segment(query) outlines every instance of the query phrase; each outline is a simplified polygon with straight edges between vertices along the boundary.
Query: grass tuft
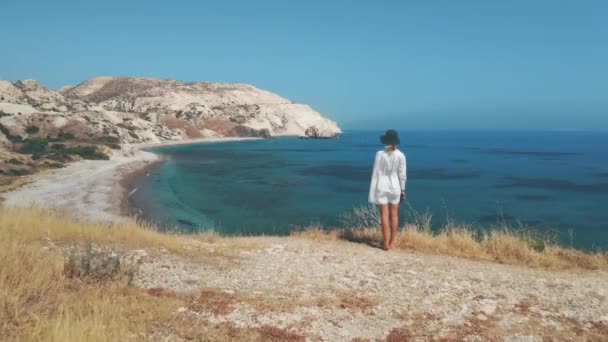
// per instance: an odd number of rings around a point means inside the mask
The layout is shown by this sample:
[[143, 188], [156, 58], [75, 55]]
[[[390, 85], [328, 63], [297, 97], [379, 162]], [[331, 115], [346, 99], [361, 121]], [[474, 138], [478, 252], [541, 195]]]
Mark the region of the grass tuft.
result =
[[84, 248], [72, 248], [65, 258], [64, 265], [64, 273], [66, 277], [79, 279], [83, 281], [100, 284], [112, 281], [125, 282], [130, 285], [136, 273], [138, 264], [128, 263], [120, 258], [116, 253], [93, 247], [92, 243], [87, 243]]

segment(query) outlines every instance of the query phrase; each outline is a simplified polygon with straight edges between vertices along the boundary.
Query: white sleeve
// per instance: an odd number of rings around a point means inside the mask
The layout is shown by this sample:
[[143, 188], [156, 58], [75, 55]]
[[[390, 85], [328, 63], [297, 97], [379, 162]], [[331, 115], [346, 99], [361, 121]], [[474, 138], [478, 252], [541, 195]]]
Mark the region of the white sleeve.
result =
[[378, 172], [380, 153], [379, 151], [376, 155], [374, 163], [372, 175], [370, 184], [370, 188], [368, 202], [376, 204], [377, 202], [377, 198], [376, 190], [378, 178]]
[[404, 191], [405, 189], [405, 185], [407, 178], [407, 173], [406, 158], [404, 154], [402, 154], [403, 158], [403, 162], [400, 162], [399, 169], [399, 178], [401, 190]]

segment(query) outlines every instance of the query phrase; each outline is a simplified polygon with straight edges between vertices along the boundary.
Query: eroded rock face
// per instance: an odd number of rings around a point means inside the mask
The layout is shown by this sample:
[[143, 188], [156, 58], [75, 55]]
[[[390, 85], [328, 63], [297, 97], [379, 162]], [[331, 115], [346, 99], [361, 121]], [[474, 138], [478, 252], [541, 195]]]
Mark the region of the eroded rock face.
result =
[[256, 129], [249, 127], [241, 125], [238, 125], [233, 128], [234, 131], [236, 136], [243, 137], [255, 137], [267, 139], [273, 138], [272, 137], [268, 129], [264, 128], [265, 129]]
[[325, 118], [307, 105], [297, 104], [277, 95], [246, 84], [232, 83], [214, 83], [206, 82], [188, 83], [179, 81], [144, 78], [123, 78], [103, 77], [90, 80], [78, 86], [69, 89], [64, 92], [65, 97], [96, 104], [107, 110], [147, 114], [152, 117], [156, 114], [171, 115], [190, 122], [196, 126], [204, 127], [207, 121], [214, 119], [226, 119], [241, 125], [257, 129], [266, 129], [272, 134], [282, 134], [299, 135], [304, 133], [305, 129], [313, 125], [337, 133], [341, 131], [336, 123]]
[[[44, 137], [53, 136], [62, 132], [72, 134], [78, 138], [113, 137], [122, 143], [157, 142], [168, 140], [184, 140], [203, 137], [241, 136], [268, 137], [275, 135], [303, 135], [309, 127], [318, 127], [321, 136], [342, 132], [336, 123], [326, 118], [307, 105], [294, 103], [277, 95], [246, 84], [198, 82], [194, 83], [147, 78], [117, 77], [97, 77], [75, 86], [64, 87], [59, 91], [50, 90], [32, 80], [12, 82], [0, 80], [0, 123], [12, 132], [29, 137], [25, 130], [28, 126], [36, 126], [39, 130], [31, 136]], [[0, 142], [7, 142], [1, 137]]]

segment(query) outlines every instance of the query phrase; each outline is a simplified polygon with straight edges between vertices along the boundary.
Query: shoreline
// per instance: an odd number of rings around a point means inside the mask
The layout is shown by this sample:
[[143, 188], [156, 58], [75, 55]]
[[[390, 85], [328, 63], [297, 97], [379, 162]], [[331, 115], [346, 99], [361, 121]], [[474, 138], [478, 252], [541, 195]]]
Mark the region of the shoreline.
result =
[[140, 167], [136, 167], [123, 173], [119, 183], [121, 188], [120, 209], [120, 215], [124, 217], [129, 217], [136, 220], [140, 219], [142, 213], [138, 211], [130, 200], [130, 196], [137, 188], [133, 189], [133, 183], [140, 178], [146, 176], [151, 171], [159, 166], [167, 160], [160, 154], [158, 159]]
[[146, 143], [126, 144], [125, 146], [134, 150], [142, 150], [147, 148], [162, 147], [174, 146], [183, 145], [190, 145], [204, 143], [231, 142], [246, 141], [255, 140], [259, 140], [262, 138], [250, 137], [222, 137], [220, 138], [202, 138], [186, 140], [170, 141], [164, 141], [160, 143]]
[[1, 206], [12, 207], [24, 207], [33, 206], [63, 210], [70, 213], [76, 218], [112, 224], [134, 217], [128, 203], [128, 192], [129, 184], [137, 177], [161, 164], [164, 160], [162, 155], [143, 150], [147, 148], [219, 142], [233, 142], [260, 139], [245, 137], [227, 137], [223, 138], [209, 138], [153, 143], [122, 144], [122, 151], [111, 156], [110, 160], [84, 160], [75, 162], [62, 169], [48, 170], [31, 176], [31, 181], [20, 188], [0, 194], [3, 199]]

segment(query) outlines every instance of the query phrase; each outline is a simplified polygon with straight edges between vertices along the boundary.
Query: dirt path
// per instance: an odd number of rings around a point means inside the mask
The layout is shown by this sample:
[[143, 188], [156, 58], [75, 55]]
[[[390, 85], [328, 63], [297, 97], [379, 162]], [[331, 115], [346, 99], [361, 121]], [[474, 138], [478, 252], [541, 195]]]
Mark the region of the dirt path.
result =
[[[386, 252], [365, 245], [339, 241], [316, 241], [294, 238], [262, 238], [242, 239], [247, 242], [246, 248], [224, 239], [214, 243], [201, 243], [206, 256], [196, 261], [166, 253], [152, 253], [144, 258], [135, 280], [137, 286], [192, 294], [192, 304], [175, 312], [175, 320], [190, 327], [157, 334], [171, 339], [208, 337], [210, 327], [226, 326], [235, 331], [249, 328], [268, 329], [281, 340], [321, 340], [325, 341], [378, 340], [407, 341], [415, 336], [417, 340], [485, 341], [489, 340], [534, 341], [552, 338], [559, 340], [608, 340], [608, 272], [551, 271], [465, 260], [457, 258], [399, 251]], [[204, 332], [197, 336], [197, 329]]]

